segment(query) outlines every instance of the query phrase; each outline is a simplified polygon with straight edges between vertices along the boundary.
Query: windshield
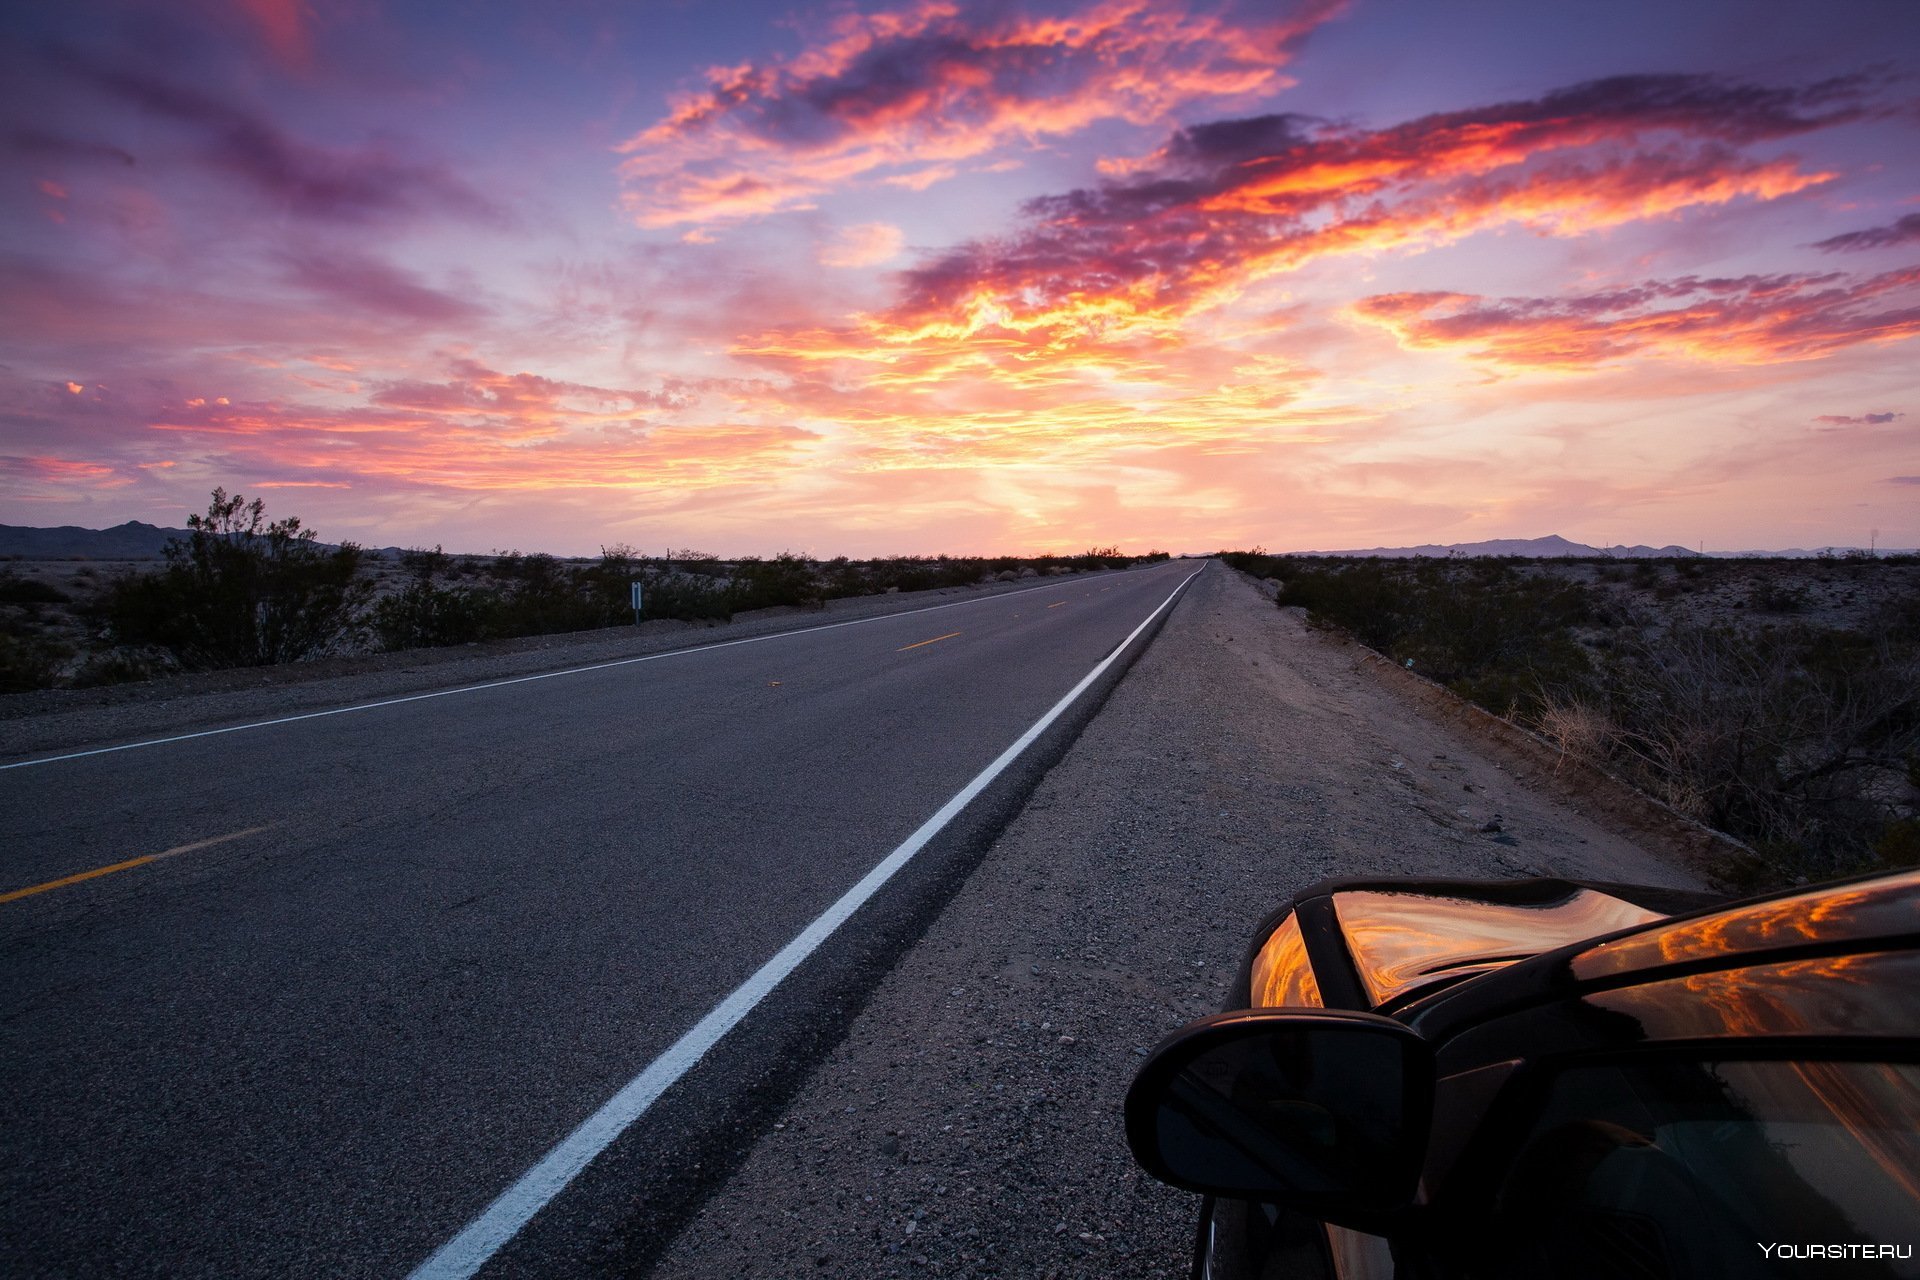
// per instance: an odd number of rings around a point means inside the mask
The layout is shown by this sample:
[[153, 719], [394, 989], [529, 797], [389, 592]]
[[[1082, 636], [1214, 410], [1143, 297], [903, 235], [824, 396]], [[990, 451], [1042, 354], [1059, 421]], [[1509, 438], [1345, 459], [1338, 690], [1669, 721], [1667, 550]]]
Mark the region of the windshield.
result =
[[1920, 1066], [1906, 1063], [1765, 1060], [1719, 1061], [1677, 1058], [1631, 1065], [1584, 1066], [1556, 1075], [1498, 1194], [1500, 1257], [1479, 1274], [1644, 1277], [1778, 1277], [1783, 1262], [1844, 1261], [1847, 1276], [1920, 1277], [1914, 1246], [1920, 1242]]

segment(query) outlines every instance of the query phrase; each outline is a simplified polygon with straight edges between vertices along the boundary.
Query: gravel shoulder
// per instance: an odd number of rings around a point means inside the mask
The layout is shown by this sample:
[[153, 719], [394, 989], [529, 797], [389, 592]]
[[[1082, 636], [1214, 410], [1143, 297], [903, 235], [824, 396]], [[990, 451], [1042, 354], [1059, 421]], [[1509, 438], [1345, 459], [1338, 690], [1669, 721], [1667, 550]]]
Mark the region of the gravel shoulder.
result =
[[1256, 922], [1295, 889], [1333, 874], [1560, 875], [1699, 888], [1692, 875], [1529, 785], [1458, 725], [1431, 718], [1356, 666], [1360, 650], [1315, 635], [1241, 576], [1214, 565], [1192, 585], [1155, 641], [918, 944], [879, 986], [864, 1011], [744, 1164], [671, 1245], [653, 1272], [656, 1277], [914, 1276], [1161, 1277], [1185, 1273], [1196, 1200], [1138, 1174], [1124, 1146], [1119, 1105], [1138, 1059], [1162, 1035], [1219, 1007]]

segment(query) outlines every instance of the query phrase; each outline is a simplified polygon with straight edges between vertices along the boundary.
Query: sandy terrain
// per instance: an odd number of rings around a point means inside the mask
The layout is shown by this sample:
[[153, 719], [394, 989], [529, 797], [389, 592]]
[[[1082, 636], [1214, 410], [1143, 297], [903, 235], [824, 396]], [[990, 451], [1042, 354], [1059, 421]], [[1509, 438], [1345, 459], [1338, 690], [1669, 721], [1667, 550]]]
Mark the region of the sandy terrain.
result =
[[1249, 580], [1215, 566], [1197, 582], [1158, 638], [915, 949], [882, 984], [849, 1033], [743, 1165], [663, 1254], [657, 1276], [888, 1276], [1159, 1277], [1184, 1274], [1196, 1202], [1137, 1173], [1125, 1149], [1118, 1108], [1133, 1069], [1149, 1045], [1187, 1020], [1216, 1010], [1257, 921], [1292, 890], [1332, 874], [1564, 875], [1694, 886], [1686, 872], [1515, 779], [1511, 756], [1416, 710], [1400, 689], [1357, 669], [1362, 651], [1307, 631], [1296, 612], [1277, 610]]

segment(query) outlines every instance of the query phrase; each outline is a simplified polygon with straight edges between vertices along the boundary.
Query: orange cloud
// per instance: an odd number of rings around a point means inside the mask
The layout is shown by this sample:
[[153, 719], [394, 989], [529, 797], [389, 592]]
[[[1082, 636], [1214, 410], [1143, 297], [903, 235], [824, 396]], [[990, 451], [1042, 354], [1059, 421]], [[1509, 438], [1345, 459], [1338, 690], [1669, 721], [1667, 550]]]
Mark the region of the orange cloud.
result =
[[274, 484], [324, 487], [380, 481], [465, 491], [540, 491], [652, 487], [699, 490], [761, 477], [815, 439], [813, 432], [787, 425], [657, 423], [635, 416], [642, 411], [672, 413], [687, 403], [683, 392], [606, 389], [524, 373], [506, 374], [466, 358], [455, 358], [446, 382], [403, 381], [384, 384], [362, 407], [330, 408], [272, 402], [195, 404], [147, 420], [147, 429], [197, 445], [230, 469], [270, 475]]
[[30, 493], [42, 485], [58, 486], [75, 485], [102, 488], [122, 487], [130, 482], [111, 465], [99, 462], [43, 456], [0, 455], [0, 490], [20, 497], [23, 491]]
[[1004, 8], [924, 0], [905, 10], [841, 16], [824, 42], [788, 61], [712, 68], [706, 90], [680, 97], [664, 120], [620, 144], [627, 207], [641, 226], [658, 227], [736, 219], [807, 206], [816, 197], [846, 183], [871, 177], [919, 189], [952, 173], [952, 163], [1007, 145], [1072, 134], [1105, 119], [1151, 124], [1193, 100], [1241, 98], [1274, 89], [1300, 40], [1341, 6], [1334, 0], [1303, 0], [1289, 16], [1245, 23], [1146, 0], [1098, 0], [1064, 17], [1033, 17]]
[[[1704, 76], [1628, 77], [1372, 131], [1278, 115], [1188, 127], [1147, 159], [1109, 166], [1118, 176], [1097, 187], [1034, 200], [1011, 234], [967, 243], [901, 274], [892, 304], [836, 323], [767, 328], [739, 336], [730, 353], [779, 376], [739, 405], [764, 419], [817, 425], [841, 466], [852, 472], [1013, 466], [1127, 467], [1152, 456], [1234, 458], [1329, 445], [1376, 417], [1368, 391], [1346, 393], [1297, 356], [1285, 321], [1233, 307], [1253, 286], [1330, 258], [1428, 251], [1507, 226], [1564, 237], [1740, 200], [1778, 200], [1831, 179], [1788, 158], [1748, 156], [1742, 146], [1858, 118], [1865, 87], [1848, 82], [1785, 90], [1725, 83]], [[1717, 359], [1759, 350], [1761, 319], [1740, 330], [1732, 311], [1776, 307], [1772, 346], [1819, 355], [1868, 332], [1897, 281], [1860, 282], [1844, 297], [1818, 297], [1827, 286], [1811, 279], [1774, 286], [1749, 281], [1743, 299], [1696, 282], [1611, 315], [1596, 310], [1588, 345], [1506, 338], [1496, 358], [1568, 365], [1663, 340], [1654, 312], [1707, 304], [1725, 311], [1723, 330], [1710, 337], [1704, 317], [1691, 351]], [[1355, 314], [1400, 333], [1408, 345], [1441, 343], [1446, 324], [1420, 327], [1427, 316], [1471, 313], [1482, 301], [1464, 293], [1368, 298]], [[1647, 337], [1627, 338], [1628, 316], [1645, 322]], [[1787, 297], [1814, 328], [1795, 329]], [[1615, 349], [1596, 335], [1611, 324]]]
[[1176, 328], [1189, 316], [1235, 299], [1251, 284], [1329, 256], [1432, 249], [1489, 229], [1517, 225], [1551, 235], [1569, 235], [1740, 199], [1774, 200], [1831, 180], [1831, 172], [1803, 170], [1794, 160], [1745, 157], [1735, 144], [1798, 133], [1860, 118], [1865, 87], [1847, 82], [1791, 90], [1728, 84], [1698, 76], [1642, 76], [1577, 85], [1533, 100], [1435, 116], [1380, 130], [1353, 130], [1281, 114], [1184, 128], [1150, 157], [1110, 168], [1127, 176], [1093, 188], [1031, 201], [1026, 225], [1011, 236], [968, 243], [908, 274], [903, 300], [883, 317], [893, 336], [978, 331], [989, 322], [1020, 333], [1139, 334]]
[[1403, 346], [1416, 349], [1459, 348], [1475, 359], [1507, 367], [1531, 369], [1585, 369], [1613, 360], [1652, 355], [1744, 364], [1813, 359], [1853, 346], [1892, 342], [1920, 335], [1920, 267], [1863, 278], [1832, 273], [1709, 279], [1691, 277], [1599, 292], [1550, 298], [1489, 299], [1457, 293], [1380, 294], [1355, 304], [1354, 315], [1392, 331]]

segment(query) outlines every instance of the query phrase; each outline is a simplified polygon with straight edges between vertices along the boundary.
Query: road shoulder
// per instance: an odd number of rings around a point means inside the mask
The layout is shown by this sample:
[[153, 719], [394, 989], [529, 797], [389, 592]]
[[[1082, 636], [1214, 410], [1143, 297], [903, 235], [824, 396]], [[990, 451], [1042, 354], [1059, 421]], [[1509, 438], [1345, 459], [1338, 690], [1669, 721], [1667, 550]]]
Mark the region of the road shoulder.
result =
[[663, 1255], [654, 1275], [1160, 1277], [1184, 1271], [1195, 1201], [1139, 1175], [1124, 1148], [1118, 1105], [1136, 1062], [1159, 1036], [1218, 1007], [1255, 923], [1294, 889], [1332, 874], [1567, 875], [1692, 887], [1689, 875], [1526, 785], [1458, 730], [1418, 715], [1240, 577], [1216, 566], [1195, 582], [1155, 641], [918, 944], [885, 979], [848, 1032], [745, 1162]]

